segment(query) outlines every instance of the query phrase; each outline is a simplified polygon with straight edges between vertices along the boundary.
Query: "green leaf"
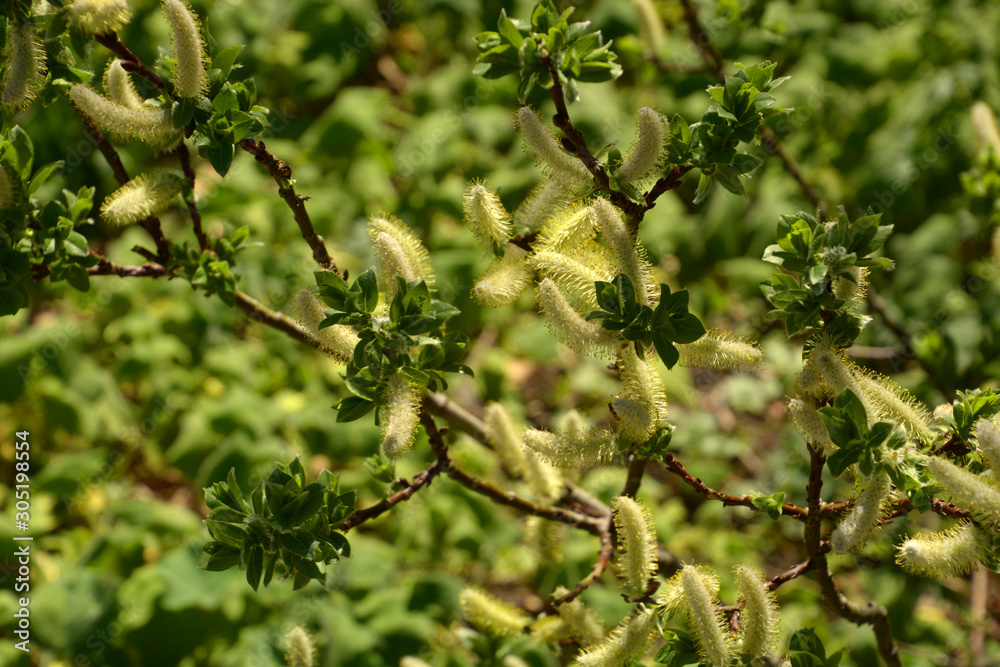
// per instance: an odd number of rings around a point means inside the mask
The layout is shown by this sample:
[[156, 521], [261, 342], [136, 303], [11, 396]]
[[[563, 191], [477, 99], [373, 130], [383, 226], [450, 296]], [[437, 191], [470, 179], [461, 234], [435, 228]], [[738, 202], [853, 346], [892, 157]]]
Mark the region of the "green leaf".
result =
[[213, 167], [220, 176], [224, 176], [228, 173], [235, 155], [235, 145], [228, 142], [224, 142], [215, 147], [207, 146], [201, 146], [199, 149], [200, 156], [209, 160]]
[[347, 422], [354, 421], [363, 417], [375, 407], [375, 403], [364, 399], [358, 396], [349, 396], [341, 400], [335, 407], [338, 412], [336, 422]]
[[239, 565], [240, 559], [240, 549], [217, 541], [210, 541], [203, 546], [199, 560], [198, 567], [209, 571], [223, 571]]
[[247, 565], [247, 580], [256, 593], [258, 589], [263, 572], [263, 548], [259, 545], [252, 548]]
[[227, 79], [237, 58], [243, 49], [243, 45], [234, 45], [222, 49], [212, 58], [212, 68], [220, 69], [222, 72], [222, 78]]

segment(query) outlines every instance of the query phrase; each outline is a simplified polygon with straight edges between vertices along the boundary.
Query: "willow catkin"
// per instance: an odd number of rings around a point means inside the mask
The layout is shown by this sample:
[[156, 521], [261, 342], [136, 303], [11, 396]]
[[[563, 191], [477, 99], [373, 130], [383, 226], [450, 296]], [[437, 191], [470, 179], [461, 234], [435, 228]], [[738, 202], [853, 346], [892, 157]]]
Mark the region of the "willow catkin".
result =
[[472, 624], [482, 631], [496, 637], [512, 637], [521, 634], [530, 623], [530, 618], [520, 610], [477, 587], [471, 586], [465, 588], [460, 594], [459, 599], [460, 607], [465, 618]]
[[162, 0], [163, 11], [170, 27], [174, 53], [177, 63], [174, 81], [176, 95], [181, 98], [196, 98], [208, 90], [208, 80], [206, 69], [207, 56], [198, 18], [184, 0]]
[[398, 371], [389, 378], [383, 394], [382, 402], [385, 412], [381, 453], [385, 458], [393, 459], [403, 455], [412, 447], [418, 422], [418, 413], [422, 389]]
[[296, 626], [285, 636], [286, 652], [286, 659], [288, 667], [313, 667], [314, 663], [314, 649], [312, 641], [307, 632], [300, 626]]
[[183, 191], [186, 181], [181, 174], [168, 170], [160, 169], [136, 176], [106, 198], [101, 207], [102, 217], [110, 223], [120, 226], [135, 224], [150, 217], [158, 215], [169, 208], [175, 200], [176, 196]]
[[909, 538], [899, 545], [897, 553], [897, 562], [905, 571], [938, 579], [968, 574], [986, 554], [986, 542], [983, 538], [980, 530], [970, 523], [964, 523], [951, 529], [935, 532], [922, 533]]
[[528, 288], [532, 281], [531, 271], [526, 259], [527, 252], [520, 247], [508, 244], [503, 257], [494, 259], [484, 272], [480, 275], [472, 289], [472, 296], [480, 304], [491, 307], [501, 307], [513, 303]]
[[740, 620], [740, 627], [742, 638], [741, 653], [750, 654], [756, 657], [765, 657], [770, 655], [774, 649], [779, 634], [777, 605], [771, 592], [766, 589], [764, 580], [759, 573], [749, 566], [744, 565], [737, 568], [736, 576], [743, 601]]
[[688, 565], [681, 570], [680, 577], [684, 600], [690, 623], [698, 638], [704, 657], [710, 665], [727, 666], [732, 655], [732, 650], [728, 633], [724, 628], [725, 623], [722, 614], [714, 604], [710, 590], [695, 567]]
[[1, 82], [0, 103], [7, 108], [18, 109], [26, 107], [36, 96], [44, 80], [45, 64], [45, 55], [36, 33], [34, 23], [30, 21], [13, 24], [8, 35], [3, 64], [4, 74]]
[[488, 249], [496, 245], [505, 245], [511, 234], [511, 226], [510, 217], [500, 200], [498, 194], [490, 188], [488, 183], [480, 182], [473, 182], [468, 185], [463, 195], [463, 210], [465, 220], [479, 243]]
[[831, 534], [831, 545], [834, 551], [840, 553], [859, 550], [879, 534], [882, 528], [881, 521], [885, 514], [892, 486], [889, 476], [885, 471], [872, 476], [852, 507]]
[[131, 19], [131, 11], [127, 0], [74, 0], [67, 7], [66, 15], [70, 25], [78, 30], [89, 34], [102, 35], [118, 32]]
[[738, 337], [728, 332], [710, 328], [701, 338], [692, 343], [676, 345], [679, 355], [678, 366], [724, 370], [751, 370], [757, 367], [763, 359], [763, 351], [757, 344]]
[[144, 110], [144, 100], [137, 92], [131, 80], [131, 76], [122, 66], [122, 61], [118, 59], [112, 59], [106, 68], [104, 80], [105, 90], [109, 99], [118, 104], [133, 110]]
[[526, 150], [535, 157], [539, 165], [549, 176], [563, 188], [572, 192], [580, 192], [592, 181], [592, 175], [583, 163], [576, 157], [564, 151], [556, 138], [542, 120], [539, 114], [529, 107], [522, 107], [517, 112], [516, 123], [521, 133]]
[[637, 113], [636, 119], [637, 127], [636, 138], [629, 151], [619, 166], [616, 175], [624, 183], [647, 180], [652, 177], [663, 164], [666, 150], [664, 120], [662, 116], [654, 110], [648, 107], [641, 107]]
[[601, 641], [588, 647], [579, 654], [574, 665], [578, 667], [609, 667], [621, 665], [629, 665], [644, 654], [652, 639], [656, 626], [656, 614], [654, 610], [641, 610], [622, 621]]
[[619, 495], [613, 506], [613, 515], [619, 542], [617, 558], [620, 579], [625, 590], [632, 595], [641, 595], [655, 572], [657, 562], [656, 535], [648, 510], [630, 497]]
[[75, 108], [101, 130], [119, 140], [137, 140], [157, 148], [163, 148], [180, 136], [173, 126], [170, 111], [146, 108], [134, 109], [111, 101], [85, 85], [75, 85], [70, 88], [70, 99]]

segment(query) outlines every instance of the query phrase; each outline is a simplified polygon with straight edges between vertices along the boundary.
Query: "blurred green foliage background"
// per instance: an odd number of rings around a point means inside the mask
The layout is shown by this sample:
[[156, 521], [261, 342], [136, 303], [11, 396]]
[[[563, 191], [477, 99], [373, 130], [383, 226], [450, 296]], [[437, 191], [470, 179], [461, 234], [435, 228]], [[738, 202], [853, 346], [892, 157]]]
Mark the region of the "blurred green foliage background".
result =
[[[559, 561], [540, 557], [524, 544], [524, 521], [442, 478], [393, 512], [350, 533], [354, 555], [333, 569], [330, 592], [278, 582], [254, 595], [239, 570], [211, 574], [195, 568], [206, 535], [202, 489], [234, 467], [243, 489], [298, 453], [314, 475], [327, 466], [368, 506], [389, 491], [363, 465], [377, 449], [378, 433], [368, 421], [336, 425], [330, 406], [345, 394], [334, 363], [175, 281], [104, 277], [87, 294], [37, 284], [28, 309], [0, 323], [0, 543], [13, 544], [13, 432], [31, 433], [33, 505], [32, 658], [0, 642], [0, 663], [12, 665], [282, 666], [282, 637], [296, 622], [310, 629], [325, 667], [394, 667], [405, 654], [420, 655], [433, 665], [490, 665], [456, 615], [458, 590], [476, 582], [532, 610], [558, 585], [571, 586], [589, 571], [598, 544], [590, 535], [567, 533]], [[450, 395], [475, 412], [488, 399], [523, 405], [523, 417], [535, 426], [555, 425], [570, 408], [603, 422], [617, 380], [599, 361], [581, 361], [559, 346], [536, 315], [529, 295], [510, 308], [486, 311], [469, 300], [471, 282], [488, 261], [461, 222], [461, 193], [467, 180], [488, 177], [512, 210], [540, 178], [514, 137], [515, 81], [474, 78], [474, 34], [494, 27], [501, 9], [524, 18], [531, 3], [463, 0], [233, 0], [193, 3], [221, 45], [247, 44], [243, 57], [273, 118], [268, 149], [287, 162], [338, 265], [356, 275], [372, 264], [365, 219], [386, 210], [418, 230], [430, 248], [443, 298], [464, 311], [454, 322], [474, 339], [470, 363], [478, 375], [454, 382]], [[908, 336], [902, 342], [876, 317], [862, 341], [880, 354], [864, 363], [895, 378], [931, 406], [951, 400], [955, 389], [994, 385], [1000, 369], [1000, 271], [988, 248], [997, 219], [997, 190], [971, 171], [979, 168], [968, 111], [977, 100], [1000, 109], [1000, 4], [967, 0], [815, 0], [779, 2], [721, 0], [702, 3], [702, 20], [728, 64], [773, 59], [791, 79], [776, 95], [793, 113], [772, 127], [825, 201], [855, 216], [871, 206], [897, 227], [886, 249], [899, 268], [873, 279], [887, 313]], [[726, 492], [781, 492], [803, 504], [808, 458], [802, 441], [784, 421], [784, 398], [800, 365], [801, 345], [762, 320], [767, 307], [756, 285], [771, 272], [759, 259], [780, 214], [809, 208], [808, 200], [774, 157], [748, 183], [748, 201], [717, 190], [705, 205], [692, 206], [696, 175], [648, 214], [641, 233], [662, 280], [692, 293], [692, 309], [707, 323], [761, 341], [767, 353], [764, 369], [748, 376], [674, 370], [665, 374], [677, 430], [672, 446], [693, 473]], [[630, 2], [595, 0], [576, 3], [575, 20], [588, 19], [614, 41], [626, 74], [615, 83], [584, 85], [570, 112], [593, 146], [630, 143], [639, 104], [696, 120], [709, 102], [704, 88], [716, 82], [689, 39], [679, 1], [654, 2], [664, 22], [664, 42], [652, 51]], [[198, 163], [200, 205], [210, 234], [246, 224], [258, 246], [242, 254], [240, 289], [293, 316], [292, 295], [312, 283], [310, 253], [267, 174], [243, 153], [225, 179]], [[916, 527], [904, 518], [862, 556], [831, 559], [847, 594], [887, 605], [908, 666], [970, 665], [969, 581], [930, 582], [905, 575], [891, 564], [893, 538]], [[640, 493], [655, 515], [660, 539], [684, 561], [712, 565], [723, 574], [723, 600], [736, 602], [729, 569], [749, 561], [771, 576], [802, 560], [800, 525], [706, 502], [652, 467]], [[116, 186], [67, 104], [25, 113], [40, 163], [63, 158], [69, 165], [57, 187], [98, 186], [98, 202]], [[786, 633], [814, 625], [831, 650], [848, 649], [847, 665], [877, 665], [871, 630], [828, 618], [814, 583], [805, 577], [779, 588]], [[121, 38], [146, 62], [170, 41], [154, 1], [135, 0], [135, 16]], [[141, 229], [116, 230], [98, 221], [91, 236], [115, 262], [133, 264]], [[627, 609], [608, 574], [583, 596], [611, 627]], [[508, 485], [492, 455], [460, 441], [453, 456], [470, 470]], [[622, 485], [624, 469], [600, 469], [584, 475], [581, 485], [607, 502]], [[566, 660], [525, 638], [510, 647], [532, 667], [559, 665]], [[0, 628], [13, 629], [12, 558], [3, 557]], [[987, 630], [986, 664], [998, 664], [997, 621], [1000, 603], [993, 592]], [[163, 160], [132, 144], [121, 150], [130, 173]], [[420, 442], [396, 467], [407, 478], [432, 459]], [[169, 237], [192, 237], [179, 214], [163, 218]], [[829, 482], [826, 499], [848, 497], [849, 485]], [[536, 91], [530, 103], [550, 113], [545, 91]], [[93, 71], [101, 72], [108, 53], [97, 47]]]

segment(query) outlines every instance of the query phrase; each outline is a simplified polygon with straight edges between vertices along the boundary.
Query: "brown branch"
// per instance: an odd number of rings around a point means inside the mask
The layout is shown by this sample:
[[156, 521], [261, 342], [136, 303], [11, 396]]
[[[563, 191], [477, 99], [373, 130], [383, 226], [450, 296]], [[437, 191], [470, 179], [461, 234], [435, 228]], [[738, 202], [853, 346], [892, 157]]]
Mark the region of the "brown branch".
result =
[[829, 568], [821, 537], [822, 516], [820, 511], [821, 507], [822, 471], [826, 460], [819, 449], [809, 445], [810, 459], [810, 471], [807, 491], [809, 514], [805, 522], [804, 536], [806, 549], [810, 560], [825, 603], [839, 616], [858, 625], [872, 625], [875, 634], [879, 652], [888, 667], [902, 667], [897, 645], [893, 637], [887, 611], [883, 606], [873, 602], [863, 605], [853, 602], [841, 593], [837, 587]]
[[129, 50], [115, 32], [102, 35], [93, 35], [96, 41], [117, 55], [123, 60], [122, 67], [127, 71], [135, 73], [147, 80], [159, 90], [164, 91], [165, 87], [162, 79]]
[[401, 479], [402, 488], [374, 505], [357, 511], [340, 524], [336, 529], [342, 532], [346, 532], [355, 527], [367, 521], [375, 518], [388, 511], [401, 502], [409, 499], [421, 488], [428, 485], [442, 470], [440, 460], [435, 460], [425, 469], [413, 477], [412, 483]]
[[597, 559], [586, 577], [576, 584], [572, 590], [562, 596], [552, 600], [552, 604], [556, 606], [573, 601], [585, 590], [600, 578], [609, 565], [614, 549], [614, 543], [611, 518], [607, 517], [604, 521], [604, 526], [600, 536], [600, 546]]
[[177, 150], [179, 160], [181, 164], [184, 174], [187, 179], [192, 191], [190, 198], [185, 198], [192, 221], [194, 233], [202, 250], [211, 250], [211, 245], [202, 227], [202, 220], [201, 215], [194, 198], [195, 178], [195, 174], [192, 165], [189, 151], [184, 141], [182, 139]]
[[421, 410], [420, 419], [428, 434], [429, 440], [444, 473], [457, 482], [474, 492], [489, 498], [495, 502], [512, 508], [522, 513], [566, 524], [586, 531], [600, 537], [602, 529], [602, 521], [579, 513], [556, 507], [538, 504], [519, 497], [512, 492], [507, 492], [456, 467], [450, 459], [443, 438], [443, 432], [437, 428], [432, 415], [426, 410]]
[[628, 471], [626, 481], [619, 495], [634, 498], [641, 484], [644, 472], [646, 467], [647, 459], [633, 452], [629, 454], [628, 461]]
[[682, 0], [685, 18], [688, 27], [689, 37], [701, 54], [703, 60], [711, 69], [718, 79], [724, 79], [724, 59], [722, 55], [712, 42], [708, 32], [701, 23], [698, 14], [699, 9], [689, 0]]
[[290, 167], [267, 151], [264, 142], [251, 139], [244, 139], [238, 143], [241, 148], [254, 156], [256, 160], [266, 168], [278, 186], [279, 194], [292, 211], [304, 239], [313, 250], [313, 258], [321, 266], [340, 274], [324, 243], [323, 238], [317, 234], [304, 203], [309, 198], [297, 194], [289, 180], [292, 174]]
[[[676, 475], [703, 497], [710, 500], [720, 500], [724, 506], [742, 506], [758, 511], [749, 495], [736, 496], [717, 491], [704, 484], [701, 479], [692, 476], [674, 455], [666, 452], [663, 463], [667, 470]], [[790, 516], [799, 520], [805, 520], [810, 511], [789, 502], [782, 504], [781, 513], [786, 516]]]
[[818, 211], [821, 221], [828, 217], [828, 209], [826, 205], [820, 198], [816, 190], [805, 178], [798, 163], [786, 152], [777, 135], [769, 128], [761, 123], [760, 130], [762, 137], [762, 147], [769, 153], [776, 155], [796, 182], [813, 207]]
[[263, 323], [288, 335], [293, 338], [323, 352], [324, 350], [323, 344], [308, 331], [296, 322], [282, 313], [271, 310], [245, 293], [237, 290], [234, 295], [236, 305], [247, 314], [251, 321]]
[[114, 263], [109, 260], [103, 255], [95, 250], [91, 249], [89, 254], [98, 257], [98, 264], [87, 269], [87, 273], [94, 276], [107, 275], [116, 275], [122, 277], [150, 277], [155, 278], [163, 276], [167, 274], [166, 270], [163, 266], [154, 263], [146, 264], [139, 266], [121, 266]]
[[783, 584], [796, 578], [813, 568], [813, 562], [810, 558], [793, 566], [784, 572], [774, 576], [765, 583], [765, 588], [769, 591], [773, 591]]

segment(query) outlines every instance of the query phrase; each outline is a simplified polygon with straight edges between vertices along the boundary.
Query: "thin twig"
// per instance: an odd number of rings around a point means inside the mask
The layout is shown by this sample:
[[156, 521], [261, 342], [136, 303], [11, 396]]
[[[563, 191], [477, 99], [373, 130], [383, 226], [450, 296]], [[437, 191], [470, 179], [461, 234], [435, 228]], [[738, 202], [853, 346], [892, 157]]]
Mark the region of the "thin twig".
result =
[[211, 250], [211, 245], [202, 227], [202, 220], [200, 212], [195, 201], [194, 189], [195, 187], [195, 174], [192, 165], [189, 151], [183, 139], [178, 146], [178, 157], [184, 173], [192, 190], [190, 198], [185, 198], [192, 221], [194, 233], [202, 250]]
[[828, 216], [828, 210], [826, 205], [820, 198], [815, 188], [805, 178], [798, 163], [786, 152], [778, 137], [770, 128], [761, 123], [760, 129], [762, 137], [762, 147], [769, 153], [776, 155], [799, 186], [803, 193], [818, 212], [821, 220], [825, 220]]
[[641, 484], [644, 472], [646, 467], [647, 459], [633, 452], [629, 454], [628, 471], [626, 481], [620, 493], [620, 495], [634, 498]]
[[724, 59], [721, 53], [714, 45], [711, 40], [708, 32], [701, 23], [698, 14], [699, 9], [689, 0], [682, 0], [685, 18], [688, 27], [689, 37], [701, 54], [703, 59], [710, 67], [717, 78], [721, 80], [724, 78]]
[[251, 321], [263, 323], [288, 335], [293, 338], [323, 352], [324, 350], [323, 344], [307, 330], [293, 320], [282, 313], [270, 309], [245, 293], [237, 290], [234, 295], [236, 305], [247, 314]]
[[163, 276], [167, 274], [166, 270], [163, 266], [154, 263], [146, 264], [139, 266], [123, 266], [113, 263], [100, 253], [91, 249], [90, 254], [98, 257], [99, 264], [87, 269], [87, 273], [94, 276], [107, 275], [116, 275], [122, 277], [150, 277], [155, 278]]
[[611, 518], [607, 517], [604, 521], [604, 528], [600, 535], [600, 546], [597, 559], [588, 575], [574, 586], [572, 590], [565, 594], [552, 600], [552, 604], [556, 606], [573, 601], [585, 590], [600, 578], [609, 565], [614, 549], [614, 543]]
[[808, 444], [810, 455], [810, 474], [806, 489], [808, 500], [809, 515], [806, 520], [804, 533], [805, 545], [810, 561], [815, 565], [810, 569], [814, 572], [825, 602], [837, 615], [858, 625], [872, 625], [875, 634], [879, 652], [888, 667], [902, 667], [897, 645], [893, 637], [887, 611], [883, 606], [873, 602], [863, 605], [853, 602], [840, 592], [829, 569], [825, 551], [822, 547], [821, 533], [822, 517], [820, 511], [821, 506], [822, 472], [825, 461], [822, 451]]
[[304, 203], [309, 198], [297, 194], [289, 180], [292, 174], [290, 167], [267, 151], [264, 142], [251, 139], [245, 139], [239, 142], [239, 147], [254, 156], [256, 160], [266, 168], [278, 186], [279, 194], [292, 211], [304, 239], [313, 250], [313, 257], [321, 266], [339, 274], [338, 270], [324, 243], [323, 238], [317, 234]]
[[425, 469], [413, 477], [412, 483], [401, 479], [402, 488], [374, 505], [357, 511], [340, 524], [336, 529], [340, 531], [345, 532], [367, 521], [375, 518], [388, 511], [398, 504], [412, 497], [417, 491], [430, 483], [442, 470], [440, 460], [435, 460]]

